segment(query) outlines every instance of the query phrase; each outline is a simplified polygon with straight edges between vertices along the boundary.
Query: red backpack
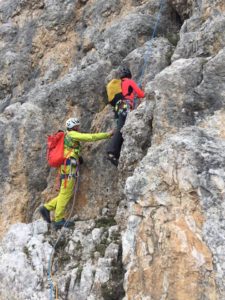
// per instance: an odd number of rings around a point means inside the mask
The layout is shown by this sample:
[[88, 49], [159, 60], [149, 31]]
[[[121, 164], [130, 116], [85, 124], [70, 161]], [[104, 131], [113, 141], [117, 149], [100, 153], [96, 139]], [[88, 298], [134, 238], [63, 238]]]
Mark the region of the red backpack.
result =
[[50, 167], [58, 168], [59, 167], [63, 164], [65, 159], [64, 154], [64, 139], [65, 133], [62, 131], [60, 131], [52, 135], [49, 135], [47, 139], [47, 160]]

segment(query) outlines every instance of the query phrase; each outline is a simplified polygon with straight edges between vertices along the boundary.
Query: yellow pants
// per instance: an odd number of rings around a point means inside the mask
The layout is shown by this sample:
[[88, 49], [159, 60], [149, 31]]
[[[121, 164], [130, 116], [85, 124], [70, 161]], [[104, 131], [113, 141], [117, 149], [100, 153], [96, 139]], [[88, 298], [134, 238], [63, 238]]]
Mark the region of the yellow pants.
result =
[[49, 211], [54, 210], [55, 210], [55, 222], [57, 222], [63, 219], [64, 219], [64, 215], [65, 209], [68, 203], [72, 197], [74, 192], [74, 190], [75, 178], [71, 177], [73, 178], [68, 179], [66, 185], [66, 189], [64, 186], [64, 180], [62, 180], [60, 188], [60, 191], [57, 197], [54, 198], [44, 205], [44, 207], [48, 209]]

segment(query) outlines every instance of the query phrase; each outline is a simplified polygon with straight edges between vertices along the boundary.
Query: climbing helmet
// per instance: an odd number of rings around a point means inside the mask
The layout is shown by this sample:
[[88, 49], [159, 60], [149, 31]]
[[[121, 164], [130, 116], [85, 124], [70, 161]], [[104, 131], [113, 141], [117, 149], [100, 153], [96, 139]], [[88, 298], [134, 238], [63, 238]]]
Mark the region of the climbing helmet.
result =
[[123, 67], [120, 67], [119, 72], [120, 78], [132, 78], [132, 76], [131, 72], [129, 68], [125, 66], [121, 66]]
[[77, 118], [71, 118], [66, 121], [66, 125], [67, 129], [71, 129], [75, 126], [79, 126], [80, 124], [80, 120]]

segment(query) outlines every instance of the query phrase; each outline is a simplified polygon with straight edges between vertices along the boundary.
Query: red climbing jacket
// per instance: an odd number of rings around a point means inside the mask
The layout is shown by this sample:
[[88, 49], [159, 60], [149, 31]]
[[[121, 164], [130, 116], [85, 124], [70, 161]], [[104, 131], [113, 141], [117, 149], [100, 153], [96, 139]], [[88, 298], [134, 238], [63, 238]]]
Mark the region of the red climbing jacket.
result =
[[133, 108], [133, 104], [135, 96], [137, 96], [139, 98], [144, 98], [145, 96], [145, 95], [144, 91], [141, 90], [135, 82], [134, 80], [127, 78], [123, 78], [122, 81], [122, 93], [125, 99], [130, 100], [130, 103]]

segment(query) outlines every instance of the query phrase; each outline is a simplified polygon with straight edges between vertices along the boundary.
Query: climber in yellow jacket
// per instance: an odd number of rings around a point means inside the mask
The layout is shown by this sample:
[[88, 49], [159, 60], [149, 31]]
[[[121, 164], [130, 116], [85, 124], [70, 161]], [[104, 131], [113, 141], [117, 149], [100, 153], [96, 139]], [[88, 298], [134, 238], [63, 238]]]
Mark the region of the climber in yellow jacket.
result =
[[50, 211], [55, 210], [55, 220], [53, 224], [56, 230], [64, 227], [62, 226], [69, 227], [75, 224], [74, 223], [65, 219], [64, 216], [65, 209], [69, 201], [73, 196], [75, 184], [77, 165], [82, 158], [80, 155], [80, 142], [91, 142], [109, 138], [113, 135], [113, 131], [106, 133], [80, 133], [80, 123], [79, 119], [75, 118], [70, 118], [66, 123], [67, 131], [65, 135], [64, 142], [64, 157], [68, 157], [64, 164], [60, 168], [61, 177], [61, 181], [60, 190], [58, 195], [43, 206], [39, 210], [44, 220], [51, 224]]

